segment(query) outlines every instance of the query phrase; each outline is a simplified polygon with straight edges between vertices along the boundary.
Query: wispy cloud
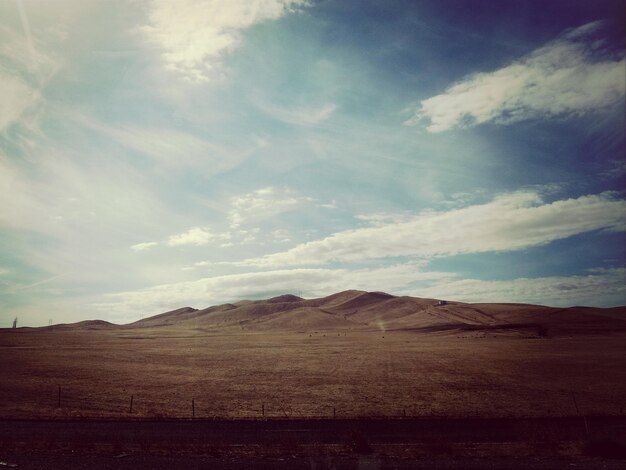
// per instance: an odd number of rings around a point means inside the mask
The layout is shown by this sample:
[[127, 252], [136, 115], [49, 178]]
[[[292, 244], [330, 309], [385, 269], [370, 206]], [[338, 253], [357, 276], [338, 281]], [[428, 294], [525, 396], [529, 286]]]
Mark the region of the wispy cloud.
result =
[[616, 199], [612, 192], [544, 203], [537, 192], [528, 191], [502, 195], [485, 204], [474, 205], [445, 212], [427, 212], [414, 216], [410, 220], [381, 224], [371, 227], [340, 232], [323, 239], [302, 244], [284, 252], [242, 261], [241, 265], [272, 267], [294, 265], [314, 265], [337, 261], [356, 261], [397, 256], [427, 257], [448, 256], [457, 254], [515, 250], [544, 244], [580, 233], [603, 229], [623, 231], [626, 227], [624, 216], [626, 212], [626, 200]]
[[68, 274], [61, 274], [55, 275], [32, 283], [26, 284], [18, 284], [13, 287], [13, 291], [19, 291], [30, 290], [36, 287], [54, 282], [61, 278], [65, 277]]
[[121, 124], [111, 125], [100, 122], [91, 116], [65, 109], [59, 114], [77, 124], [96, 131], [122, 145], [131, 151], [139, 153], [152, 161], [156, 170], [162, 173], [169, 174], [173, 171], [182, 171], [191, 169], [202, 170], [204, 175], [208, 177], [233, 168], [238, 165], [263, 144], [262, 142], [241, 143], [230, 147], [221, 145], [213, 140], [199, 137], [190, 132], [186, 132], [173, 128], [164, 128], [148, 127], [131, 124]]
[[555, 306], [589, 305], [598, 306], [600, 301], [604, 300], [605, 306], [626, 305], [626, 269], [622, 268], [614, 269], [599, 269], [590, 271], [588, 275], [559, 276], [528, 278], [520, 278], [509, 280], [448, 279], [444, 282], [437, 282], [430, 286], [412, 290], [413, 295], [440, 298], [469, 302], [514, 302], [540, 304]]
[[225, 56], [233, 52], [242, 43], [242, 31], [258, 23], [279, 18], [292, 10], [307, 4], [307, 0], [232, 0], [225, 2], [218, 0], [181, 0], [174, 2], [167, 0], [152, 0], [149, 5], [148, 23], [141, 28], [148, 41], [160, 49], [163, 62], [166, 67], [179, 73], [187, 80], [201, 82], [217, 78], [223, 73], [222, 62]]
[[159, 206], [149, 189], [140, 184], [142, 175], [131, 166], [120, 162], [111, 161], [103, 162], [94, 161], [89, 163], [78, 161], [73, 151], [68, 148], [64, 155], [56, 150], [36, 147], [34, 151], [44, 153], [47, 158], [40, 159], [35, 169], [0, 154], [0, 199], [8, 202], [0, 207], [0, 222], [9, 227], [28, 230], [62, 239], [74, 234], [97, 231], [97, 223], [107, 223], [115, 226], [133, 221], [138, 225], [137, 215], [147, 215]]
[[142, 234], [158, 233], [162, 224], [155, 222], [166, 217], [174, 224], [179, 223], [178, 214], [169, 212], [147, 186], [143, 185], [143, 176], [131, 166], [111, 159], [95, 160], [80, 159], [69, 146], [62, 152], [36, 145], [31, 152], [46, 156], [38, 160], [36, 166], [0, 155], [0, 200], [5, 201], [0, 206], [0, 231], [9, 235], [5, 253], [13, 253], [12, 258], [19, 260], [19, 276], [27, 281], [43, 276], [66, 274], [62, 283], [80, 289], [117, 279], [154, 279], [157, 269], [145, 269], [135, 263], [129, 264], [127, 248]]
[[133, 251], [137, 252], [146, 251], [160, 245], [169, 247], [192, 246], [203, 246], [213, 242], [218, 242], [222, 245], [230, 240], [231, 236], [231, 232], [215, 232], [205, 227], [194, 227], [184, 232], [173, 234], [166, 239], [160, 242], [155, 241], [145, 242], [135, 244], [130, 247]]
[[220, 234], [214, 233], [207, 229], [202, 227], [194, 227], [183, 233], [170, 236], [167, 242], [168, 246], [174, 246], [191, 245], [200, 246], [205, 245], [212, 241], [212, 240], [219, 239], [223, 240], [229, 238], [229, 234]]
[[0, 132], [13, 123], [17, 121], [28, 108], [38, 101], [39, 97], [39, 93], [24, 82], [19, 78], [6, 75], [0, 71]]
[[231, 206], [228, 217], [231, 228], [237, 228], [244, 224], [249, 224], [275, 216], [282, 213], [296, 209], [304, 204], [312, 202], [314, 200], [308, 197], [299, 195], [289, 188], [265, 187], [251, 192], [231, 198]]
[[17, 123], [30, 110], [36, 109], [42, 103], [42, 95], [41, 91], [58, 68], [57, 60], [48, 53], [35, 48], [34, 41], [26, 20], [21, 2], [16, 2], [23, 27], [21, 31], [0, 26], [0, 133], [12, 124]]
[[291, 242], [292, 238], [291, 234], [288, 230], [284, 229], [279, 229], [272, 232], [272, 235], [275, 241], [281, 243], [286, 243]]
[[602, 49], [602, 42], [594, 35], [601, 30], [602, 23], [596, 22], [568, 31], [553, 41], [505, 67], [490, 73], [481, 73], [467, 77], [449, 88], [442, 94], [423, 100], [420, 107], [412, 118], [405, 122], [409, 125], [416, 125], [424, 121], [430, 122], [426, 129], [430, 132], [441, 132], [457, 127], [466, 127], [487, 122], [506, 124], [532, 118], [579, 115], [605, 108], [623, 100], [626, 83], [626, 74], [623, 54], [615, 57]]
[[614, 160], [607, 162], [608, 169], [602, 173], [602, 176], [608, 179], [618, 178], [622, 177], [626, 175], [626, 160], [621, 159], [619, 160]]
[[287, 123], [302, 126], [312, 126], [320, 123], [330, 118], [338, 107], [333, 103], [327, 103], [320, 106], [304, 107], [291, 108], [278, 106], [274, 104], [265, 103], [261, 104], [257, 104], [263, 112], [276, 119]]
[[54, 31], [56, 27], [43, 27], [38, 20], [32, 25], [30, 12], [36, 8], [39, 20], [46, 18], [54, 24], [63, 23], [71, 8], [58, 8], [58, 6], [39, 4], [31, 10], [28, 4], [20, 0], [2, 3], [0, 17], [0, 133], [13, 124], [24, 124], [29, 129], [37, 119], [38, 113], [47, 103], [44, 91], [51, 81], [66, 64], [66, 59], [59, 50], [59, 40]]
[[407, 212], [405, 213], [380, 213], [360, 214], [355, 216], [356, 219], [365, 221], [367, 223], [372, 226], [385, 226], [385, 225], [402, 223], [411, 221], [415, 215]]
[[132, 245], [131, 248], [132, 250], [137, 252], [149, 250], [151, 248], [158, 245], [158, 242], [142, 242], [144, 243], [140, 243]]

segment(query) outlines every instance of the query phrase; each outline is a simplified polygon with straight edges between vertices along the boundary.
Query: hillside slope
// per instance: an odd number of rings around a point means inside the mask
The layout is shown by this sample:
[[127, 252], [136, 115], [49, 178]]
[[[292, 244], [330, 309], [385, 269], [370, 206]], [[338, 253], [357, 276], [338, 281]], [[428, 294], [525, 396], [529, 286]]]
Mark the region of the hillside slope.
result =
[[208, 330], [266, 331], [270, 330], [307, 332], [316, 331], [348, 330], [367, 331], [408, 331], [430, 333], [514, 334], [519, 335], [546, 336], [626, 331], [626, 307], [608, 308], [575, 307], [559, 308], [524, 304], [451, 302], [405, 296], [394, 296], [386, 293], [350, 290], [315, 299], [305, 299], [289, 294], [265, 300], [248, 300], [200, 309], [185, 307], [143, 319], [130, 324], [118, 326], [103, 323], [83, 322], [64, 326], [78, 329], [115, 327], [127, 329], [148, 328], [186, 328]]

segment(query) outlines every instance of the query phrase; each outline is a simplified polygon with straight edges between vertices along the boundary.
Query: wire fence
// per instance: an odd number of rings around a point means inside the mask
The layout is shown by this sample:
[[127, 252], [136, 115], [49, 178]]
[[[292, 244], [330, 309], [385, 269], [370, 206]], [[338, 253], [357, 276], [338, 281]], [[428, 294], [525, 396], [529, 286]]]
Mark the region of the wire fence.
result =
[[[432, 403], [421, 402], [416, 400], [403, 404], [376, 403], [378, 404], [336, 402], [316, 403], [295, 402], [275, 397], [267, 397], [249, 400], [234, 397], [230, 400], [218, 400], [178, 393], [153, 396], [145, 392], [118, 393], [114, 396], [108, 391], [86, 391], [58, 385], [54, 387], [41, 388], [37, 394], [28, 394], [6, 398], [0, 409], [0, 418], [41, 417], [76, 418], [187, 419], [334, 419], [379, 418], [408, 419], [457, 416], [462, 417], [504, 417], [577, 416], [584, 420], [587, 415], [599, 414], [594, 410], [584, 406], [573, 390], [563, 395], [563, 407], [550, 409], [547, 401], [543, 407], [532, 403], [519, 410], [505, 410], [495, 407], [473, 406], [468, 402], [461, 413], [451, 413], [449, 409], [434, 407]], [[626, 407], [617, 401], [614, 409], [603, 415], [626, 416]]]

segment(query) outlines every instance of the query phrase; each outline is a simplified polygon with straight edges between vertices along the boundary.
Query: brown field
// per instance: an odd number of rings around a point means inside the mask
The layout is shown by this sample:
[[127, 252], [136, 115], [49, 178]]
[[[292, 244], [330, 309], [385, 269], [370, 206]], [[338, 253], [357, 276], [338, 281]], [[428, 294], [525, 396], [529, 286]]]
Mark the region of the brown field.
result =
[[434, 300], [349, 291], [322, 299], [306, 301], [291, 296], [199, 310], [182, 309], [125, 326], [97, 322], [33, 329], [0, 330], [0, 370], [4, 371], [0, 387], [0, 418], [95, 417], [191, 417], [193, 399], [196, 418], [257, 418], [264, 417], [298, 418], [387, 416], [392, 417], [528, 417], [594, 415], [625, 415], [626, 403], [626, 316], [623, 309], [554, 309], [534, 306], [449, 303], [441, 306]]

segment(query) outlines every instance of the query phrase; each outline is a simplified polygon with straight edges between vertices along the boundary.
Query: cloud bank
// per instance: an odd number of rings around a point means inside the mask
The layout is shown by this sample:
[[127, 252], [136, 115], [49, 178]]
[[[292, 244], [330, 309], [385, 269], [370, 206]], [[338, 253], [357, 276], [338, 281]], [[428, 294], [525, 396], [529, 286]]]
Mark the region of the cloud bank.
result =
[[299, 292], [308, 297], [317, 297], [348, 289], [379, 290], [394, 290], [417, 281], [433, 281], [450, 278], [451, 274], [436, 272], [423, 272], [421, 263], [408, 263], [394, 266], [363, 269], [303, 269], [288, 269], [225, 275], [156, 286], [141, 290], [106, 295], [106, 301], [94, 306], [98, 309], [108, 312], [119, 312], [124, 321], [135, 319], [141, 314], [153, 314], [187, 305], [202, 308], [221, 303], [230, 302], [262, 295], [270, 296], [276, 293]]
[[299, 293], [305, 297], [320, 297], [344, 290], [355, 289], [370, 291], [382, 290], [402, 295], [411, 295], [426, 298], [438, 298], [469, 302], [501, 302], [542, 303], [553, 306], [587, 305], [596, 303], [599, 296], [617, 303], [624, 303], [626, 268], [591, 270], [588, 275], [492, 280], [460, 279], [456, 273], [425, 271], [425, 263], [407, 263], [393, 266], [358, 269], [296, 268], [217, 276], [191, 281], [160, 285], [141, 290], [106, 295], [105, 301], [95, 305], [96, 309], [108, 312], [116, 312], [116, 321], [127, 322], [135, 320], [141, 316], [159, 313], [186, 305], [201, 308], [228, 302], [259, 297], [267, 298], [278, 293]]
[[507, 124], [532, 118], [578, 115], [603, 109], [623, 100], [626, 83], [625, 62], [623, 56], [612, 56], [602, 49], [602, 42], [594, 36], [602, 27], [601, 22], [594, 22], [565, 33], [553, 41], [505, 67], [490, 73], [481, 73], [469, 76], [450, 87], [445, 92], [422, 101], [419, 110], [405, 124], [416, 125], [424, 121], [430, 122], [426, 129], [432, 133], [445, 131], [458, 127], [467, 127], [488, 122]]
[[239, 265], [270, 267], [298, 265], [317, 265], [336, 261], [347, 262], [398, 256], [406, 256], [427, 258], [472, 253], [515, 250], [540, 245], [581, 233], [602, 229], [618, 231], [625, 231], [626, 201], [618, 199], [610, 192], [545, 203], [537, 192], [528, 191], [502, 195], [488, 203], [442, 212], [425, 212], [407, 220], [337, 233], [323, 239], [301, 244], [287, 251], [244, 261]]
[[426, 288], [421, 288], [414, 291], [415, 295], [426, 297], [438, 297], [468, 302], [513, 302], [539, 304], [554, 306], [596, 305], [599, 299], [611, 299], [614, 305], [624, 305], [626, 301], [626, 269], [622, 268], [592, 270], [586, 275], [560, 276], [529, 278], [519, 278], [511, 280], [493, 280], [457, 279], [435, 284]]

